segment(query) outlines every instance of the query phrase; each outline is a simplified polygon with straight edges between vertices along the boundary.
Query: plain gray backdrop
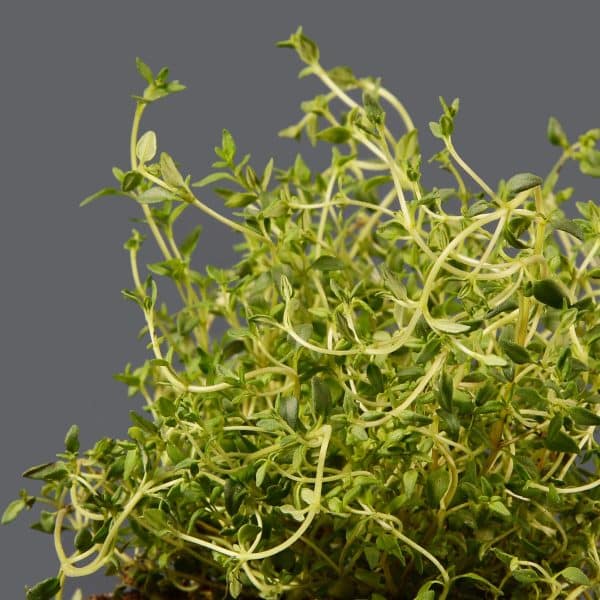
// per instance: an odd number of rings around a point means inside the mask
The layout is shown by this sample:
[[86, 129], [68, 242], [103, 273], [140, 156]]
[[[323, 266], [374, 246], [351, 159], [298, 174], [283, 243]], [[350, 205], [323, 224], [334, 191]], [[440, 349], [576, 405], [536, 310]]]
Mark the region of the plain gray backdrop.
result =
[[[600, 10], [591, 3], [550, 1], [456, 2], [303, 1], [209, 2], [108, 1], [100, 2], [65, 1], [4, 3], [0, 17], [0, 151], [2, 182], [0, 222], [0, 370], [2, 410], [0, 424], [0, 508], [17, 496], [20, 487], [36, 490], [19, 476], [27, 467], [52, 459], [63, 447], [64, 433], [73, 422], [79, 424], [84, 449], [103, 436], [124, 436], [129, 425], [128, 411], [140, 406], [139, 399], [127, 399], [125, 387], [111, 378], [129, 362], [138, 365], [146, 356], [144, 341], [136, 339], [143, 322], [138, 308], [121, 298], [120, 289], [131, 286], [127, 255], [122, 247], [139, 212], [131, 201], [108, 197], [80, 210], [80, 199], [112, 182], [111, 166], [127, 167], [129, 129], [134, 106], [130, 96], [144, 87], [133, 63], [138, 55], [155, 69], [168, 64], [173, 77], [187, 84], [188, 90], [150, 107], [141, 128], [157, 130], [160, 149], [171, 153], [196, 180], [208, 173], [223, 126], [231, 130], [242, 153], [250, 151], [259, 170], [273, 154], [285, 166], [299, 149], [293, 141], [278, 139], [277, 131], [300, 118], [299, 103], [319, 90], [317, 82], [296, 79], [300, 65], [293, 52], [273, 46], [300, 26], [320, 44], [323, 65], [349, 64], [358, 75], [378, 75], [405, 103], [419, 129], [426, 157], [438, 149], [426, 126], [439, 115], [438, 95], [462, 98], [454, 142], [468, 162], [493, 184], [523, 170], [545, 175], [558, 154], [544, 139], [548, 116], [556, 115], [571, 136], [600, 125], [599, 32]], [[50, 536], [28, 530], [33, 514], [26, 514], [0, 531], [0, 597], [22, 599], [24, 586], [57, 573]], [[236, 236], [199, 215], [205, 229], [199, 248], [199, 262], [228, 265], [235, 259], [231, 248]], [[575, 200], [599, 199], [599, 180], [579, 180], [575, 169], [568, 169], [564, 177], [578, 186]], [[86, 594], [109, 590], [112, 584], [98, 575], [79, 583]], [[320, 159], [308, 149], [307, 162]]]

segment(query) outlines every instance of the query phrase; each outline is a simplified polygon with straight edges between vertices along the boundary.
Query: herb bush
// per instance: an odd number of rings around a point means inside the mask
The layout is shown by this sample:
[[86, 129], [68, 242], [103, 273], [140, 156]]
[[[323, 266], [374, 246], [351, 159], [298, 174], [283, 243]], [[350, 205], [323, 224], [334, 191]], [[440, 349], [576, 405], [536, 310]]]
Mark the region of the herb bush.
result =
[[[38, 501], [44, 508], [34, 528], [53, 534], [60, 567], [57, 575], [28, 590], [30, 600], [59, 596], [64, 580], [106, 569], [149, 597], [184, 597], [337, 598], [597, 598], [600, 590], [598, 445], [593, 433], [600, 420], [599, 208], [594, 201], [575, 203], [582, 218], [568, 219], [563, 209], [574, 189], [556, 189], [562, 166], [573, 159], [585, 175], [600, 176], [599, 128], [570, 141], [556, 119], [549, 120], [548, 137], [561, 153], [545, 180], [529, 173], [513, 175], [492, 188], [461, 157], [451, 141], [459, 101], [442, 102], [443, 115], [429, 128], [444, 146], [432, 159], [455, 178], [455, 188], [429, 188], [421, 178], [418, 134], [404, 106], [374, 78], [356, 78], [348, 67], [322, 68], [317, 46], [299, 30], [280, 46], [294, 48], [306, 66], [300, 76], [315, 75], [325, 86], [324, 94], [302, 104], [303, 118], [280, 134], [332, 145], [330, 166], [314, 173], [299, 155], [290, 168], [276, 168], [272, 160], [259, 173], [238, 155], [232, 134], [224, 130], [213, 172], [194, 184], [166, 152], [157, 157], [157, 137], [151, 130], [139, 136], [140, 118], [150, 104], [185, 87], [139, 61], [136, 66], [148, 85], [136, 100], [129, 171], [113, 170], [120, 187], [104, 189], [85, 200], [118, 193], [139, 203], [149, 232], [165, 258], [141, 274], [137, 257], [145, 236], [135, 230], [125, 245], [131, 260], [133, 289], [122, 292], [143, 310], [150, 359], [116, 376], [146, 401], [145, 416], [132, 412], [128, 440], [101, 439], [91, 450], [80, 453], [77, 426], [70, 428], [59, 460], [29, 469], [24, 476], [44, 481], [39, 498], [24, 491], [4, 512], [3, 523]], [[173, 226], [187, 208], [200, 210], [241, 234], [239, 262], [228, 269], [193, 270], [190, 261], [199, 240], [199, 228], [177, 242]], [[174, 312], [159, 302], [155, 278], [173, 280], [182, 305]], [[211, 186], [235, 214], [226, 217], [207, 206], [193, 189]], [[216, 318], [228, 323], [224, 335], [210, 334]], [[403, 124], [402, 136], [387, 129], [392, 115]]]

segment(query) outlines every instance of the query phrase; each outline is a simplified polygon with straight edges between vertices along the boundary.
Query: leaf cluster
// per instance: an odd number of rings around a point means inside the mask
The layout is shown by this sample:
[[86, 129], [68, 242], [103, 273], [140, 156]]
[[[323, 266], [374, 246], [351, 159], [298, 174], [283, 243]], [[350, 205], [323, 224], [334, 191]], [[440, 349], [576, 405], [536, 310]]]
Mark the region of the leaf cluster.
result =
[[[37, 497], [25, 491], [4, 511], [3, 524], [38, 502], [44, 507], [34, 528], [54, 535], [60, 572], [29, 590], [28, 599], [47, 599], [58, 593], [65, 579], [105, 569], [147, 594], [206, 591], [238, 597], [283, 598], [475, 598], [591, 597], [600, 591], [600, 507], [599, 448], [594, 433], [600, 422], [600, 258], [600, 211], [596, 202], [575, 202], [581, 218], [568, 218], [565, 208], [574, 191], [557, 187], [566, 161], [576, 160], [583, 174], [600, 177], [599, 129], [589, 131], [571, 143], [556, 118], [549, 119], [548, 138], [561, 154], [545, 178], [522, 172], [490, 186], [462, 158], [451, 141], [460, 102], [441, 99], [442, 116], [429, 127], [444, 147], [433, 159], [453, 177], [453, 187], [438, 189], [423, 182], [418, 134], [403, 104], [376, 79], [356, 77], [348, 67], [323, 68], [317, 45], [299, 30], [279, 45], [294, 49], [305, 66], [300, 75], [318, 77], [325, 92], [301, 104], [302, 118], [280, 135], [331, 146], [330, 164], [314, 171], [300, 154], [290, 166], [251, 167], [249, 154], [240, 157], [233, 135], [224, 129], [212, 171], [193, 183], [169, 154], [161, 152], [155, 131], [139, 132], [142, 113], [152, 102], [184, 88], [163, 69], [156, 75], [139, 59], [136, 66], [148, 85], [136, 101], [128, 169], [113, 168], [117, 184], [87, 198], [119, 194], [138, 203], [147, 234], [135, 230], [125, 245], [132, 268], [132, 288], [122, 293], [144, 313], [149, 359], [136, 369], [129, 365], [115, 377], [146, 405], [132, 414], [127, 439], [102, 439], [82, 453], [76, 425], [69, 430], [58, 460], [29, 469], [24, 475], [43, 484]], [[202, 239], [199, 226], [179, 240], [173, 226], [185, 210], [198, 210], [240, 234], [239, 261], [229, 268], [196, 270], [190, 261]], [[141, 270], [137, 254], [148, 236], [157, 244], [163, 258]], [[182, 303], [175, 309], [159, 303], [159, 287], [174, 285]], [[224, 211], [214, 211], [197, 193], [210, 190], [223, 200]], [[399, 133], [388, 129], [386, 114], [398, 114], [405, 130]], [[218, 319], [228, 323], [222, 336], [213, 331]]]

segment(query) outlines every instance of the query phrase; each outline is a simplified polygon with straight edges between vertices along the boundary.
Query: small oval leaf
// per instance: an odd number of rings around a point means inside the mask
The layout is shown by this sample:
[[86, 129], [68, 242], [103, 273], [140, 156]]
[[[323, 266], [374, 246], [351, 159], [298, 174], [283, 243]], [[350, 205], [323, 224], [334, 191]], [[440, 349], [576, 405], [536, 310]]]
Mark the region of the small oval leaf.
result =
[[517, 194], [543, 184], [543, 180], [538, 176], [531, 173], [520, 173], [511, 177], [506, 184], [506, 189], [509, 199], [513, 198]]
[[569, 304], [568, 299], [561, 287], [552, 279], [544, 279], [534, 283], [532, 289], [534, 297], [540, 302], [549, 306], [559, 309], [563, 307], [563, 301], [567, 301], [567, 307]]

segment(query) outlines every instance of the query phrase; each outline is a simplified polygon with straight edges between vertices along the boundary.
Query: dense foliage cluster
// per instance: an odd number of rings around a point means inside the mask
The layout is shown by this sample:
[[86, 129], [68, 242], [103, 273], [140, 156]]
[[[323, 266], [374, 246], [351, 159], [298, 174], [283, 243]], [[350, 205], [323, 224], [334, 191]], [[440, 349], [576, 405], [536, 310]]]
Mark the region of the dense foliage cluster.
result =
[[[600, 424], [600, 259], [600, 210], [595, 202], [576, 202], [581, 219], [568, 219], [564, 209], [574, 190], [556, 188], [562, 166], [573, 159], [585, 175], [600, 176], [599, 128], [571, 142], [555, 118], [549, 121], [548, 137], [561, 153], [545, 180], [528, 173], [511, 176], [492, 188], [467, 165], [452, 143], [458, 103], [441, 101], [443, 113], [429, 128], [444, 146], [432, 159], [453, 176], [455, 188], [430, 188], [422, 179], [418, 133], [403, 105], [374, 78], [356, 78], [348, 67], [322, 68], [317, 46], [299, 30], [281, 45], [294, 48], [305, 65], [301, 75], [319, 77], [325, 92], [301, 105], [305, 116], [281, 135], [331, 145], [331, 163], [321, 172], [312, 171], [299, 154], [290, 168], [277, 168], [272, 160], [258, 172], [239, 156], [231, 133], [224, 131], [214, 172], [194, 184], [158, 146], [155, 132], [138, 133], [142, 114], [151, 103], [184, 87], [138, 61], [138, 69], [148, 85], [137, 103], [131, 140], [131, 169], [113, 171], [119, 185], [90, 196], [118, 194], [135, 199], [164, 258], [141, 274], [137, 257], [145, 236], [135, 230], [128, 243], [134, 286], [123, 293], [143, 310], [151, 358], [137, 369], [129, 367], [117, 377], [146, 402], [145, 416], [133, 412], [128, 440], [103, 439], [81, 454], [75, 426], [67, 434], [66, 449], [56, 462], [32, 468], [24, 475], [45, 481], [39, 498], [25, 492], [6, 509], [4, 522], [38, 501], [45, 507], [35, 528], [54, 534], [60, 574], [29, 590], [30, 598], [52, 598], [65, 580], [106, 568], [149, 596], [177, 589], [193, 597], [328, 598], [592, 598], [599, 593], [600, 482], [595, 427]], [[201, 237], [199, 228], [177, 241], [173, 225], [186, 210], [198, 209], [241, 233], [240, 261], [228, 269], [194, 270], [190, 260]], [[172, 280], [182, 301], [176, 311], [159, 302], [155, 281]], [[215, 213], [193, 190], [212, 187], [234, 214]], [[223, 336], [210, 332], [217, 320], [227, 324]], [[391, 131], [392, 116], [404, 127], [400, 135]]]

